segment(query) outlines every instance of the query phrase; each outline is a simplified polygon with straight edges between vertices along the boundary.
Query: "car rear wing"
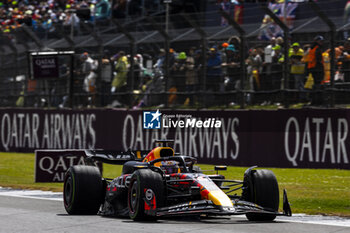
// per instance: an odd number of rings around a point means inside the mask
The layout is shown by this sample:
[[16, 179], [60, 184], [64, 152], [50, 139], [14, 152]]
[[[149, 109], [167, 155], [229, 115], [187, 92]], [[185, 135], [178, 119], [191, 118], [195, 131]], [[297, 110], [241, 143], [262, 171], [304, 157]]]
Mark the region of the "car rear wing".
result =
[[123, 164], [128, 161], [142, 161], [144, 157], [146, 157], [149, 152], [149, 151], [142, 150], [130, 151], [122, 151], [102, 150], [84, 150], [86, 155], [85, 159], [87, 163], [98, 161], [105, 163], [112, 164]]

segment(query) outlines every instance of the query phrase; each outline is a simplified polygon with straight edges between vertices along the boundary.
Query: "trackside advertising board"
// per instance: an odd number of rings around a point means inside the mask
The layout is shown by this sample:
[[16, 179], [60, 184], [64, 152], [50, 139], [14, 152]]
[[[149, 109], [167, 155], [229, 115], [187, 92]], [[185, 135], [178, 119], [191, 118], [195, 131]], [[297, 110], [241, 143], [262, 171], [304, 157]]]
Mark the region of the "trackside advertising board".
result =
[[350, 115], [350, 109], [327, 109], [273, 110], [206, 111], [154, 110], [150, 111], [114, 109], [62, 110], [6, 109], [1, 109], [0, 114], [0, 151], [33, 152], [38, 149], [53, 149], [57, 150], [78, 149], [99, 149], [123, 151], [132, 150], [147, 150], [154, 147], [154, 139], [175, 139], [174, 148], [176, 152], [196, 157], [200, 163], [242, 166], [250, 166], [296, 168], [331, 168], [350, 169], [350, 137], [349, 133]]
[[[84, 150], [35, 150], [35, 182], [63, 182], [64, 180], [65, 174], [69, 167], [75, 165], [85, 165], [85, 160], [86, 154]], [[102, 174], [102, 163], [97, 163], [98, 166]]]
[[32, 66], [33, 78], [36, 79], [54, 78], [58, 78], [59, 76], [59, 70], [58, 57], [56, 56], [33, 56], [32, 59]]

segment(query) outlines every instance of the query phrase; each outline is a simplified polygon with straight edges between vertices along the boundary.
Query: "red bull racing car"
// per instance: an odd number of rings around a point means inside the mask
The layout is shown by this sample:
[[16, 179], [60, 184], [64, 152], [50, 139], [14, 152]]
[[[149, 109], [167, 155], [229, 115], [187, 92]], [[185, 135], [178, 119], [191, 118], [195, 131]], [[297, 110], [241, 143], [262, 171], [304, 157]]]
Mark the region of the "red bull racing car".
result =
[[[279, 206], [279, 189], [275, 175], [269, 170], [258, 170], [253, 167], [246, 170], [243, 181], [230, 180], [219, 174], [205, 175], [195, 164], [197, 160], [193, 157], [175, 154], [173, 149], [167, 146], [169, 140], [156, 141], [162, 144], [143, 156], [141, 152], [133, 152], [115, 153], [104, 151], [87, 151], [87, 157], [86, 162], [91, 165], [82, 165], [70, 167], [66, 174], [64, 182], [64, 206], [68, 214], [100, 214], [106, 216], [128, 216], [134, 220], [156, 219], [162, 217], [192, 215], [236, 215], [245, 214], [249, 221], [272, 221], [279, 215], [291, 216], [291, 209], [284, 189], [283, 196], [283, 212], [278, 212]], [[99, 170], [93, 163], [97, 161], [113, 164], [123, 164], [122, 175], [114, 179], [102, 178]], [[216, 166], [215, 170], [224, 170], [226, 166]]]

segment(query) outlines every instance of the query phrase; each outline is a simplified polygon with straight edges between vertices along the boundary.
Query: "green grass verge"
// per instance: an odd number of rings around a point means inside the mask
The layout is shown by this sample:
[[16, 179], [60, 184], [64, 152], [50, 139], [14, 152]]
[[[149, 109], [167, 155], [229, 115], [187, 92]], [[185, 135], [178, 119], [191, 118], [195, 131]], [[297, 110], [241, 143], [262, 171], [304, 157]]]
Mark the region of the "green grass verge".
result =
[[[299, 213], [330, 215], [345, 216], [350, 217], [350, 170], [322, 169], [283, 169], [271, 168], [278, 180], [282, 199], [282, 190], [287, 188], [289, 201], [291, 202], [293, 213]], [[62, 183], [34, 183], [34, 154], [8, 153], [0, 153], [0, 186], [6, 187], [47, 190], [58, 191], [62, 191]], [[226, 178], [239, 180], [243, 180], [243, 174], [246, 168], [240, 167], [228, 167], [228, 171], [219, 172], [227, 177]], [[122, 166], [104, 164], [104, 177], [113, 178], [121, 174], [121, 170]], [[202, 170], [213, 170], [213, 165], [201, 165]]]

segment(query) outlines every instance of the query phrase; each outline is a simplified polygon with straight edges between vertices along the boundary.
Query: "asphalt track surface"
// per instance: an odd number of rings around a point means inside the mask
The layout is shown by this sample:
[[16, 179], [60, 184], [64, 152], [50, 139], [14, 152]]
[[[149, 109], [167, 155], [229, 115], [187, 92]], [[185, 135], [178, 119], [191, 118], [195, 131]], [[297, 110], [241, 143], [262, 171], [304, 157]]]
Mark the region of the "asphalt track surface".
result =
[[145, 232], [174, 233], [187, 232], [196, 233], [205, 232], [222, 233], [231, 232], [250, 233], [261, 232], [272, 233], [276, 232], [293, 233], [300, 233], [304, 232], [311, 233], [325, 233], [330, 232], [345, 233], [350, 233], [350, 227], [342, 226], [333, 226], [320, 224], [300, 223], [286, 221], [277, 219], [276, 221], [267, 223], [255, 222], [250, 222], [241, 217], [217, 217], [200, 219], [192, 218], [186, 218], [174, 220], [169, 219], [159, 220], [156, 222], [134, 222], [130, 219], [110, 218], [98, 216], [73, 216], [67, 215], [61, 201], [7, 196], [0, 196], [0, 232], [8, 233], [15, 232], [35, 233], [42, 232], [72, 232], [77, 233], [82, 232], [86, 233], [91, 232], [95, 233], [104, 232], [130, 233], [137, 232]]

